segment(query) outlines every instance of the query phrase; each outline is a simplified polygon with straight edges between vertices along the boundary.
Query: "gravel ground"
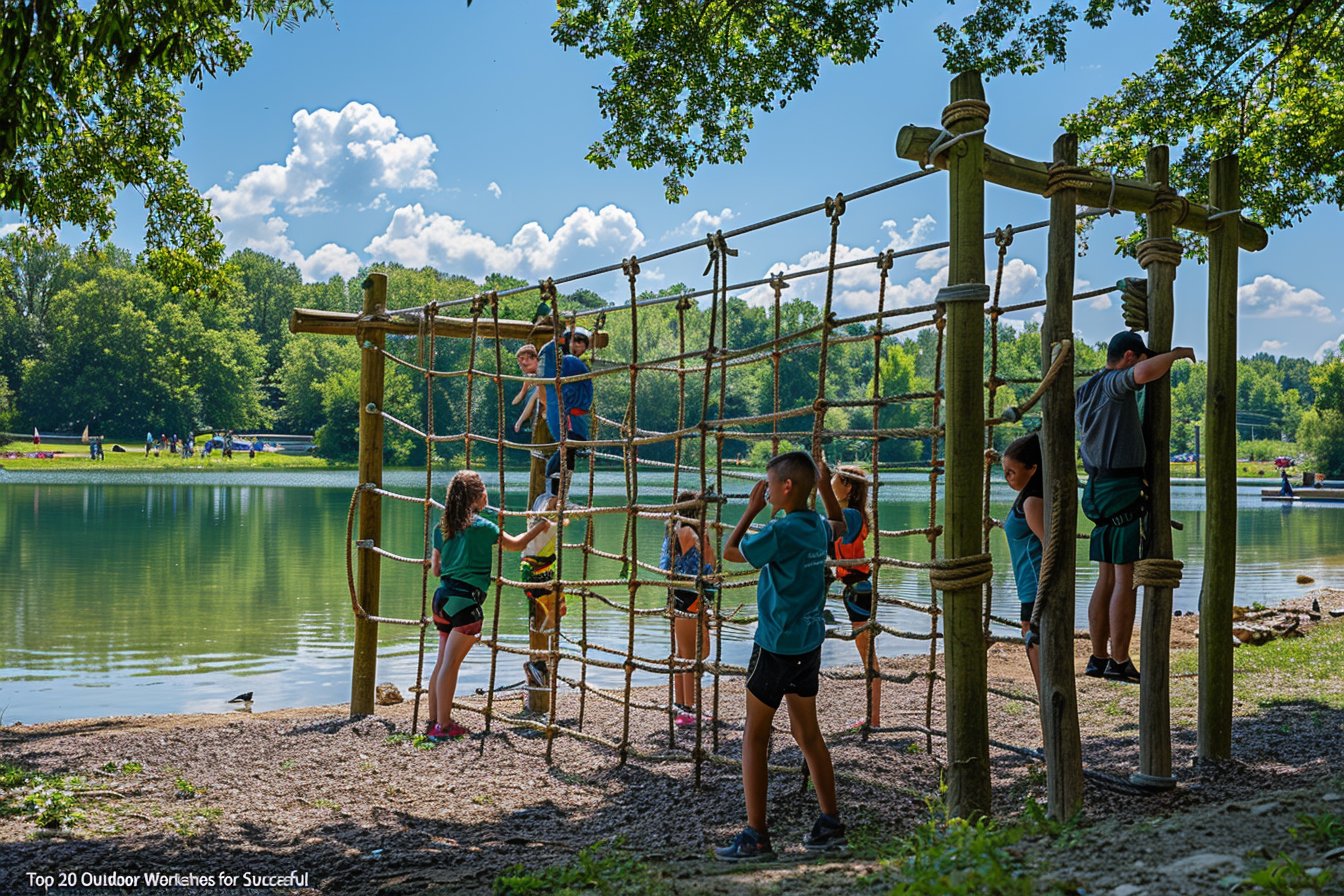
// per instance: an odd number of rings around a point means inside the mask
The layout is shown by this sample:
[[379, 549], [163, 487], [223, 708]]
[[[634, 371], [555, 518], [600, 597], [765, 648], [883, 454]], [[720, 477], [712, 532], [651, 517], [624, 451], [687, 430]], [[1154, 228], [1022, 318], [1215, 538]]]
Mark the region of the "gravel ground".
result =
[[[548, 747], [542, 735], [499, 718], [485, 735], [480, 715], [460, 714], [474, 734], [428, 751], [388, 737], [411, 728], [410, 704], [379, 708], [375, 717], [350, 722], [343, 707], [206, 715], [115, 718], [0, 727], [0, 758], [42, 772], [82, 775], [96, 792], [81, 798], [86, 819], [68, 831], [43, 831], [22, 814], [0, 814], [0, 893], [41, 893], [41, 874], [76, 883], [67, 893], [402, 893], [487, 891], [502, 870], [518, 863], [532, 870], [567, 861], [583, 846], [618, 834], [637, 855], [666, 864], [677, 892], [850, 892], [867, 887], [865, 862], [804, 863], [799, 842], [816, 814], [782, 710], [777, 722], [769, 800], [776, 848], [786, 847], [786, 861], [771, 869], [721, 873], [705, 856], [739, 829], [744, 819], [739, 768], [743, 709], [741, 685], [724, 683], [717, 728], [702, 731], [703, 746], [730, 762], [705, 762], [695, 787], [695, 731], [668, 732], [667, 716], [642, 710], [630, 713], [631, 742], [642, 755], [625, 761], [605, 746], [561, 736]], [[1287, 842], [1298, 813], [1344, 812], [1344, 714], [1313, 700], [1323, 689], [1344, 693], [1344, 682], [1283, 682], [1282, 693], [1302, 697], [1266, 707], [1238, 703], [1232, 763], [1195, 768], [1194, 678], [1176, 678], [1172, 684], [1173, 764], [1180, 786], [1160, 796], [1139, 796], [1091, 782], [1082, 825], [1064, 840], [1024, 844], [1024, 849], [1046, 851], [1041, 880], [1067, 881], [1083, 894], [1200, 894], [1218, 891], [1256, 855], [1274, 856]], [[850, 824], [884, 837], [898, 836], [928, 817], [925, 798], [938, 792], [943, 743], [896, 730], [863, 738], [844, 729], [865, 711], [859, 682], [824, 680], [818, 710], [832, 748], [842, 812]], [[1138, 688], [1078, 678], [1085, 764], [1099, 775], [1126, 778], [1137, 765]], [[1045, 802], [1043, 765], [1012, 752], [993, 750], [995, 814], [1017, 814], [1028, 796]], [[993, 739], [1034, 749], [1041, 743], [1035, 706], [991, 695], [990, 722]], [[1032, 690], [1021, 648], [999, 644], [990, 650], [990, 685], [1010, 694]], [[884, 724], [924, 725], [924, 679], [884, 689]], [[625, 723], [622, 706], [590, 697], [584, 709], [584, 731], [617, 741]], [[1173, 619], [1173, 648], [1193, 647], [1197, 618]], [[1321, 590], [1290, 605], [1344, 608], [1344, 592]], [[883, 670], [897, 675], [922, 668], [927, 659], [883, 660]], [[577, 724], [578, 698], [562, 694], [557, 713], [565, 724]], [[521, 713], [521, 700], [508, 696], [495, 704], [502, 713]], [[637, 695], [650, 703], [666, 697], [661, 690]], [[1079, 669], [1087, 656], [1086, 641], [1078, 641]], [[155, 885], [146, 874], [179, 875]]]

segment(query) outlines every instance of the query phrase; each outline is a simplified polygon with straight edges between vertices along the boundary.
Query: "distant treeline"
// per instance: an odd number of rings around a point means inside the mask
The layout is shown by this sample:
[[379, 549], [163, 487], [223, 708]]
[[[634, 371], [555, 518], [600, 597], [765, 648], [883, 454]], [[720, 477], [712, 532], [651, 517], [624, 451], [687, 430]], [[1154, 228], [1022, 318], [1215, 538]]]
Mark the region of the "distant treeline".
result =
[[[318, 452], [333, 459], [353, 459], [357, 449], [359, 348], [353, 338], [289, 333], [287, 320], [295, 307], [353, 311], [360, 309], [363, 276], [304, 285], [296, 267], [248, 249], [232, 255], [207, 292], [187, 286], [181, 269], [136, 259], [116, 248], [94, 253], [21, 232], [0, 238], [0, 430], [114, 434], [273, 430], [315, 433]], [[1344, 364], [1258, 354], [1239, 363], [1239, 435], [1248, 440], [1297, 439], [1324, 470], [1344, 472]], [[773, 366], [768, 356], [759, 362], [730, 369], [721, 410], [718, 371], [713, 372], [706, 408], [702, 357], [688, 357], [684, 402], [677, 372], [640, 370], [636, 408], [639, 429], [665, 431], [711, 419], [770, 413], [774, 402]], [[709, 313], [696, 305], [686, 310], [683, 335], [675, 302], [639, 310], [639, 359], [646, 362], [704, 349], [708, 341]], [[495, 274], [482, 283], [437, 271], [379, 264], [375, 268], [388, 274], [391, 303], [403, 307], [525, 285], [522, 281]], [[933, 389], [936, 335], [931, 328], [882, 344], [879, 394], [892, 397]], [[827, 363], [827, 397], [837, 400], [872, 397], [874, 385], [873, 340], [839, 338], [831, 347]], [[1194, 425], [1204, 418], [1205, 367], [1200, 363], [1179, 365], [1173, 372], [1173, 452], [1194, 451]], [[1038, 378], [1041, 371], [1038, 327], [998, 326], [998, 376], [1007, 380]], [[809, 407], [817, 396], [817, 351], [784, 353], [779, 360], [779, 407], [785, 411]], [[400, 365], [388, 365], [385, 407], [398, 418], [423, 429], [427, 418], [423, 377]], [[729, 348], [759, 346], [774, 336], [773, 310], [729, 299]], [[466, 418], [465, 378], [437, 380], [433, 412], [438, 432], [461, 431]], [[618, 420], [626, 416], [630, 377], [623, 371], [596, 379], [595, 413]], [[616, 311], [605, 319], [611, 343], [596, 353], [597, 370], [630, 359], [630, 314]], [[926, 399], [888, 404], [878, 414], [881, 428], [921, 427], [930, 422], [930, 401]], [[492, 435], [498, 427], [495, 384], [477, 377], [470, 429]], [[804, 331], [821, 323], [820, 309], [807, 300], [791, 300], [781, 306], [780, 332]], [[423, 464], [424, 443], [391, 426], [387, 427], [388, 463]], [[903, 463], [929, 457], [926, 440], [889, 439], [879, 443], [881, 463]], [[434, 365], [443, 371], [467, 368], [469, 340], [436, 338]], [[825, 419], [827, 431], [870, 428], [871, 408], [830, 408]], [[501, 299], [500, 317], [531, 320], [538, 302], [535, 292]], [[864, 439], [834, 439], [828, 448], [834, 459], [867, 459], [872, 449]], [[560, 298], [561, 310], [602, 307], [608, 300], [582, 288]], [[771, 445], [728, 438], [724, 456], [759, 458]], [[1078, 370], [1095, 370], [1105, 361], [1100, 344], [1078, 348]], [[388, 350], [415, 361], [421, 348], [414, 337], [390, 337]], [[1015, 383], [999, 389], [998, 409], [1027, 396], [1032, 387]], [[476, 369], [494, 370], [493, 341], [478, 342]], [[643, 458], [671, 460], [670, 443], [640, 448]], [[504, 383], [506, 425], [510, 433], [518, 409], [508, 403], [517, 387]], [[780, 421], [782, 431], [810, 431], [810, 415]], [[872, 329], [858, 323], [835, 330], [834, 337], [862, 337]], [[446, 460], [460, 464], [463, 446], [457, 443], [438, 446]], [[478, 462], [493, 462], [494, 446], [478, 445], [472, 450]], [[999, 446], [1023, 431], [1016, 425], [995, 431]], [[511, 343], [504, 345], [504, 373], [516, 373]], [[686, 440], [684, 461], [699, 461], [698, 442]], [[686, 287], [676, 284], [644, 298], [681, 294]]]

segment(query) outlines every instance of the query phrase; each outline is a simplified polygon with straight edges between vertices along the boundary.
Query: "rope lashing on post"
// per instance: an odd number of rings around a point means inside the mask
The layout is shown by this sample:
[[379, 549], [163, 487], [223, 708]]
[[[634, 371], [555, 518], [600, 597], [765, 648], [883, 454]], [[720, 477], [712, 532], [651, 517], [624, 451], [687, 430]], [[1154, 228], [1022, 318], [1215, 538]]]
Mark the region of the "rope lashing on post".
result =
[[1139, 586], [1161, 587], [1175, 589], [1181, 585], [1183, 565], [1181, 560], [1161, 558], [1147, 558], [1136, 561], [1134, 569], [1134, 585]]
[[992, 578], [994, 572], [991, 554], [983, 553], [957, 558], [945, 558], [932, 561], [929, 566], [929, 581], [933, 588], [943, 592], [977, 588]]
[[987, 102], [979, 99], [968, 98], [951, 102], [942, 111], [941, 124], [944, 129], [950, 130], [952, 125], [964, 120], [979, 120], [982, 126], [988, 123], [991, 112], [991, 107]]
[[1063, 370], [1065, 363], [1072, 351], [1072, 340], [1066, 339], [1052, 345], [1052, 362], [1050, 367], [1037, 388], [1025, 401], [1014, 407], [1005, 408], [997, 421], [1009, 423], [1017, 422], [1038, 403]]
[[1179, 226], [1185, 221], [1190, 209], [1190, 200], [1168, 188], [1164, 187], [1159, 190], [1155, 199], [1148, 212], [1171, 212], [1173, 216], [1171, 222], [1173, 226]]
[[1122, 315], [1127, 327], [1132, 330], [1148, 331], [1147, 303], [1148, 304], [1147, 278], [1127, 277], [1117, 281], [1117, 287], [1121, 289]]
[[1140, 242], [1137, 247], [1137, 258], [1139, 265], [1146, 270], [1152, 263], [1166, 263], [1174, 266], [1179, 264], [1182, 258], [1184, 247], [1180, 242], [1169, 238], [1149, 238]]
[[[1056, 162], [1049, 165], [1047, 184], [1043, 195], [1048, 198], [1063, 190], [1070, 189], [1085, 189], [1092, 186], [1093, 180], [1091, 169], [1062, 162]], [[1114, 191], [1114, 175], [1112, 175], [1112, 203]]]

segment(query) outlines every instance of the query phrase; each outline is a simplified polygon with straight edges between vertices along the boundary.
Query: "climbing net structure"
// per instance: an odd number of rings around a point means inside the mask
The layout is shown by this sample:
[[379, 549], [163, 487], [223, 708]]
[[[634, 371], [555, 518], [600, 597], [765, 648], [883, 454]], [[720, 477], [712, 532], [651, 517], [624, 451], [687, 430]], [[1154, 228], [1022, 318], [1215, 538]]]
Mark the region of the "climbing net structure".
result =
[[[492, 612], [480, 639], [491, 655], [485, 700], [460, 704], [492, 725], [503, 718], [495, 685], [500, 661], [509, 656], [545, 665], [545, 678], [530, 690], [546, 711], [529, 717], [507, 714], [507, 726], [534, 728], [547, 742], [566, 735], [610, 748], [621, 757], [694, 762], [724, 762], [718, 726], [696, 724], [693, 750], [675, 749], [673, 677], [693, 673], [697, 716], [718, 715], [721, 683], [747, 670], [724, 660], [724, 640], [744, 640], [754, 618], [751, 570], [678, 577], [651, 560], [657, 547], [641, 539], [641, 521], [693, 520], [722, 553], [725, 507], [745, 497], [741, 484], [761, 478], [725, 457], [725, 444], [807, 445], [819, 459], [832, 439], [866, 446], [870, 491], [868, 556], [830, 564], [872, 566], [875, 611], [865, 624], [829, 630], [831, 640], [870, 636], [863, 670], [826, 668], [826, 678], [867, 680], [871, 708], [872, 680], [925, 684], [922, 722], [865, 731], [911, 733], [946, 744], [949, 803], [961, 815], [989, 809], [988, 752], [991, 742], [986, 719], [985, 646], [998, 638], [993, 610], [989, 484], [995, 428], [1016, 425], [1040, 401], [1046, 496], [1046, 544], [1035, 611], [1042, 618], [1042, 717], [1051, 815], [1067, 819], [1080, 805], [1082, 785], [1072, 647], [1076, 501], [1073, 431], [1073, 302], [1119, 290], [1129, 325], [1149, 330], [1148, 344], [1160, 353], [1171, 346], [1172, 286], [1183, 247], [1172, 237], [1176, 226], [1208, 236], [1210, 260], [1209, 509], [1235, 525], [1234, 419], [1220, 396], [1235, 395], [1236, 253], [1267, 246], [1265, 230], [1240, 216], [1235, 157], [1214, 161], [1207, 206], [1169, 190], [1165, 146], [1151, 149], [1142, 181], [1077, 166], [1074, 138], [1056, 140], [1054, 163], [1035, 162], [994, 149], [983, 140], [990, 110], [974, 72], [956, 77], [940, 128], [903, 127], [895, 148], [921, 170], [747, 226], [528, 287], [388, 310], [385, 276], [371, 275], [361, 316], [295, 311], [291, 330], [356, 335], [365, 349], [361, 388], [361, 481], [350, 504], [348, 576], [356, 626], [353, 713], [371, 711], [378, 622], [416, 626], [423, 635], [429, 624], [429, 542], [440, 508], [431, 495], [435, 460], [445, 445], [460, 445], [465, 467], [484, 465], [506, 531], [527, 514], [504, 470], [530, 458], [533, 469], [527, 506], [542, 487], [539, 458], [576, 449], [586, 454], [586, 467], [562, 478], [553, 594], [569, 596], [570, 616], [534, 610], [533, 636], [526, 648], [501, 635], [500, 603], [537, 584], [510, 576], [502, 552], [496, 557]], [[592, 370], [550, 381], [563, 420], [564, 386], [588, 379], [596, 386], [589, 438], [515, 441], [505, 426], [505, 390], [527, 380], [504, 362], [504, 339], [543, 341], [580, 322], [594, 330]], [[1158, 463], [1149, 472], [1154, 540], [1135, 580], [1145, 587], [1139, 765], [1147, 784], [1171, 781], [1167, 662], [1171, 590], [1179, 584], [1179, 563], [1171, 559], [1168, 471]], [[940, 171], [950, 175], [949, 240], [863, 258], [837, 259], [846, 207]], [[1077, 221], [1119, 209], [1143, 214], [1148, 234], [1136, 253], [1148, 279], [1073, 294]], [[826, 265], [734, 284], [728, 270], [741, 239], [799, 219], [823, 220], [830, 233]], [[1201, 750], [1230, 750], [1231, 640], [1211, 621], [1201, 648]], [[902, 469], [928, 477], [928, 520], [899, 530], [881, 525], [883, 489], [896, 484], [879, 446], [897, 439], [919, 445], [923, 460]], [[1005, 258], [1015, 238], [1038, 229], [1048, 236], [1047, 298], [1015, 304], [1001, 303]], [[1011, 377], [1000, 374], [999, 317], [1045, 307], [1039, 374]], [[889, 302], [889, 276], [896, 260], [949, 249], [948, 285], [923, 306]], [[401, 427], [425, 443], [425, 489], [415, 496], [381, 488], [383, 426]], [[928, 389], [896, 393], [883, 379], [883, 349], [922, 331], [930, 332], [934, 361]], [[654, 299], [639, 292], [641, 264], [707, 250], [706, 288]], [[681, 657], [647, 621], [685, 617], [665, 600], [670, 588], [697, 593], [695, 616], [710, 626], [708, 656]], [[1049, 198], [1049, 219], [985, 232], [985, 182]], [[420, 610], [394, 617], [379, 610], [378, 574], [382, 558], [422, 568]], [[383, 363], [403, 364], [424, 378], [425, 424], [413, 427], [383, 405]], [[1214, 619], [1229, 618], [1235, 549], [1210, 538], [1205, 560], [1206, 604]], [[379, 543], [383, 500], [408, 501], [424, 508], [424, 539], [418, 550]], [[563, 307], [562, 285], [617, 272], [628, 282], [629, 301], [597, 308]], [[858, 396], [833, 389], [830, 364], [843, 345], [872, 345], [871, 385]], [[819, 319], [784, 330], [782, 293], [802, 278], [824, 279]], [[748, 290], [768, 291], [772, 333], [743, 340], [729, 300]], [[842, 315], [835, 301], [839, 274], [864, 267], [876, 275], [875, 303], [860, 314]], [[1167, 457], [1171, 399], [1161, 383], [1150, 387], [1145, 425], [1150, 457]], [[674, 383], [676, 424], [652, 428], [638, 398], [646, 383]], [[928, 642], [926, 665], [900, 676], [874, 662], [894, 639]], [[664, 303], [675, 303], [676, 351], [648, 349], [640, 327]], [[537, 290], [546, 306], [544, 322], [501, 320], [500, 299]], [[815, 395], [781, 399], [781, 364], [816, 364]], [[435, 370], [435, 340], [447, 336], [471, 340], [465, 368]], [[768, 408], [745, 414], [731, 398], [763, 371], [772, 389]], [[466, 408], [442, 433], [434, 423], [434, 394], [456, 389]], [[598, 469], [619, 470], [624, 487], [619, 507], [595, 501]], [[665, 746], [631, 735], [636, 712], [667, 721]], [[619, 706], [619, 726], [585, 726], [590, 699]], [[592, 623], [595, 612], [624, 614], [624, 638], [608, 643]], [[418, 335], [414, 362], [385, 349], [387, 332]], [[472, 431], [476, 408], [495, 406], [495, 431]], [[667, 699], [634, 683], [635, 674], [666, 677]], [[594, 531], [621, 528], [619, 550], [598, 547]], [[985, 283], [985, 241], [994, 241], [998, 261], [991, 285]], [[918, 409], [918, 423], [891, 426], [891, 408]], [[579, 707], [573, 717], [557, 713], [562, 685]], [[603, 333], [619, 329], [625, 342], [602, 355]], [[933, 725], [942, 680], [946, 731]], [[892, 619], [912, 613], [928, 625], [900, 628]], [[924, 601], [895, 586], [917, 577]], [[675, 500], [689, 485], [698, 497]]]

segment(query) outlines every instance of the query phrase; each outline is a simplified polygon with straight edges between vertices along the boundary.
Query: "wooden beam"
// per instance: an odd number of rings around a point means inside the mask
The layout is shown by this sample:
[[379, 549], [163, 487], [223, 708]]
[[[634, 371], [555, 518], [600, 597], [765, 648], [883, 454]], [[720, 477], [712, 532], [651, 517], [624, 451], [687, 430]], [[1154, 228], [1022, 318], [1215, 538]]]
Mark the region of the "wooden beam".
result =
[[[1047, 772], [1047, 810], [1053, 819], [1065, 823], [1074, 817], [1083, 802], [1083, 773], [1078, 715], [1074, 648], [1078, 491], [1074, 421], [1074, 383], [1075, 355], [1070, 352], [1058, 377], [1046, 391], [1041, 403], [1043, 476], [1045, 484], [1045, 542], [1057, 544], [1052, 576], [1042, 582], [1036, 599], [1041, 602], [1040, 641], [1040, 708]], [[1053, 350], [1066, 340], [1073, 340], [1073, 302], [1076, 250], [1076, 192], [1067, 188], [1050, 197], [1050, 227], [1048, 233], [1046, 284], [1047, 304], [1041, 330], [1042, 372], [1053, 363]], [[1077, 156], [1077, 137], [1065, 133], [1054, 143], [1053, 154], [1057, 161], [1075, 165]]]
[[[420, 330], [414, 321], [393, 320], [375, 315], [362, 321], [360, 315], [344, 312], [310, 309], [295, 309], [291, 314], [289, 328], [292, 333], [314, 333], [340, 335], [354, 335], [357, 327], [373, 332], [414, 335]], [[458, 338], [489, 338], [514, 339], [534, 342], [548, 338], [551, 334], [550, 326], [536, 326], [530, 322], [500, 319], [497, 332], [493, 321], [483, 319], [476, 325], [470, 319], [447, 317], [436, 317], [434, 323], [434, 335]], [[600, 330], [594, 337], [592, 347], [601, 348], [608, 345], [608, 333]]]
[[[1086, 175], [1092, 185], [1077, 189], [1076, 194], [1078, 203], [1148, 214], [1157, 198], [1157, 188], [1146, 182], [1116, 177], [1113, 199], [1111, 174], [1093, 169]], [[1014, 189], [1044, 195], [1049, 181], [1049, 164], [1016, 156], [985, 144], [983, 174], [986, 181]], [[899, 132], [896, 148], [897, 156], [926, 165], [928, 149], [940, 133], [940, 129], [907, 125]], [[1173, 221], [1174, 225], [1197, 233], [1208, 234], [1215, 232], [1221, 219], [1209, 222], [1210, 208], [1192, 201], [1184, 217]], [[1249, 251], [1260, 251], [1268, 246], [1268, 234], [1264, 227], [1246, 218], [1240, 217], [1239, 246]], [[932, 161], [937, 167], [946, 169], [948, 165], [947, 153]]]
[[[981, 553], [982, 507], [985, 310], [983, 300], [946, 302], [946, 402], [945, 557], [952, 559]], [[948, 742], [948, 805], [952, 814], [966, 819], [988, 815], [991, 809], [987, 693], [987, 659], [980, 618], [980, 586], [944, 592], [946, 699]], [[983, 136], [967, 136], [957, 147], [949, 173], [950, 247], [948, 286], [985, 283], [984, 223], [984, 181], [981, 171]], [[978, 72], [958, 74], [951, 86], [951, 101], [985, 99]], [[953, 123], [954, 134], [983, 129], [987, 119], [978, 115]]]
[[[382, 487], [383, 445], [383, 410], [385, 359], [381, 352], [361, 352], [358, 471], [360, 483]], [[372, 715], [374, 711], [375, 683], [378, 641], [378, 624], [373, 620], [356, 618], [355, 623], [350, 712], [351, 718]], [[361, 607], [370, 615], [379, 614], [380, 592], [380, 556], [372, 550], [358, 550], [357, 591]], [[366, 490], [359, 495], [358, 539], [377, 545], [381, 543], [381, 497]], [[387, 276], [381, 273], [371, 273], [365, 282], [363, 296], [365, 313], [370, 314], [386, 306]], [[353, 331], [361, 341], [367, 340], [379, 349], [384, 345], [385, 333], [375, 328]]]
[[[1199, 679], [1197, 757], [1202, 760], [1225, 760], [1231, 758], [1233, 688], [1232, 606], [1236, 579], [1236, 542], [1226, 534], [1237, 532], [1236, 460], [1237, 346], [1238, 221], [1230, 216], [1209, 241], [1208, 342], [1205, 446], [1207, 451], [1207, 503], [1203, 584], [1200, 599]], [[1210, 168], [1210, 195], [1214, 202], [1239, 203], [1240, 197], [1238, 157], [1231, 156], [1215, 160]]]
[[[1170, 587], [1145, 585], [1140, 638], [1141, 679], [1139, 717], [1139, 774], [1130, 780], [1145, 786], [1163, 788], [1176, 785], [1171, 773], [1170, 682], [1170, 637], [1173, 591]], [[1171, 559], [1173, 548], [1170, 521], [1170, 477], [1171, 377], [1167, 375], [1145, 386], [1144, 424], [1151, 514], [1147, 558]], [[1147, 285], [1148, 346], [1157, 354], [1171, 350], [1174, 313], [1174, 283], [1178, 266], [1170, 261], [1154, 258], [1146, 269]], [[1146, 156], [1146, 174], [1154, 190], [1169, 184], [1169, 147], [1155, 145]], [[1169, 239], [1173, 237], [1172, 213], [1166, 209], [1152, 211], [1147, 215], [1149, 239]]]

